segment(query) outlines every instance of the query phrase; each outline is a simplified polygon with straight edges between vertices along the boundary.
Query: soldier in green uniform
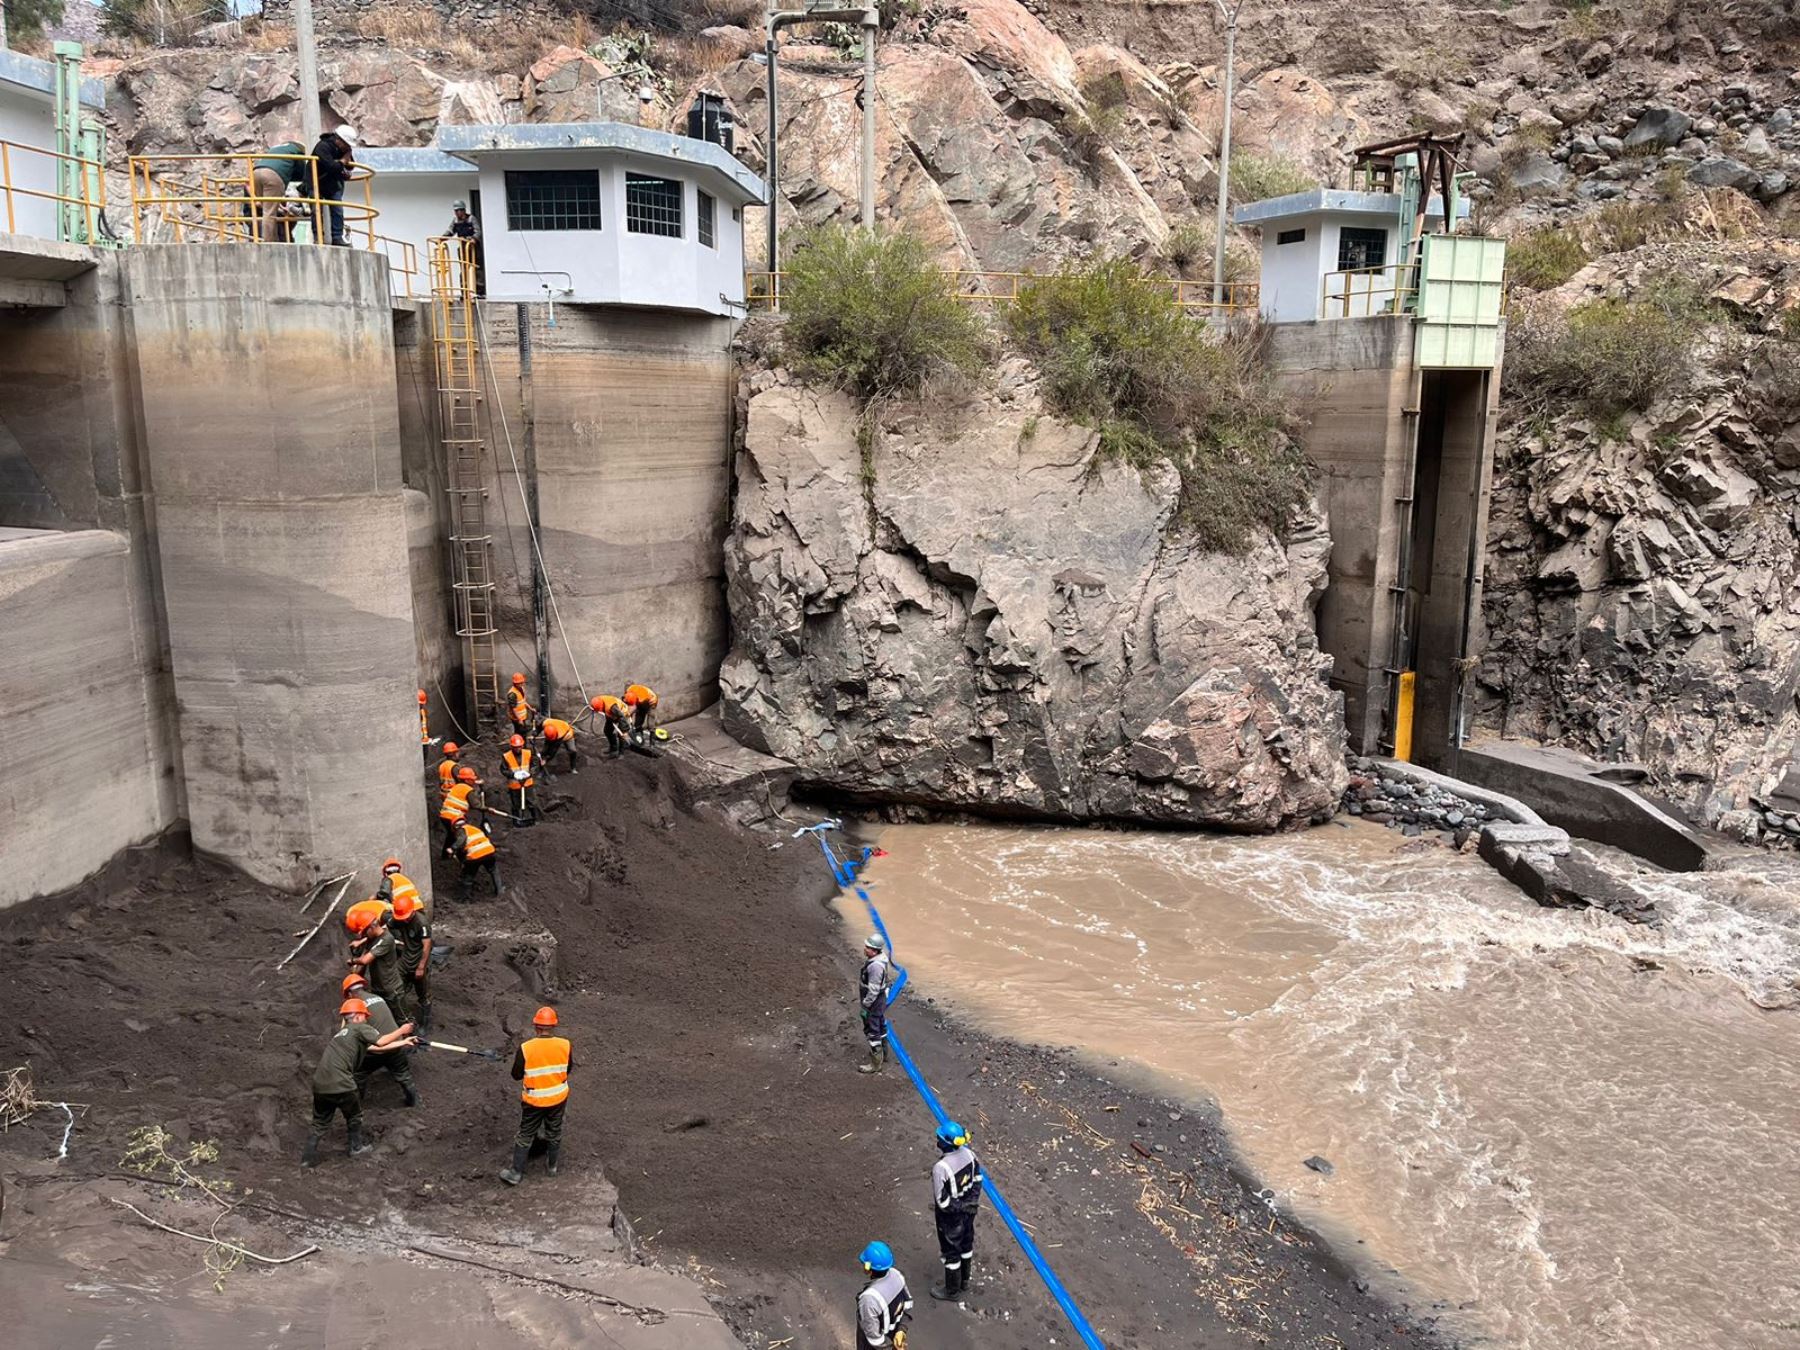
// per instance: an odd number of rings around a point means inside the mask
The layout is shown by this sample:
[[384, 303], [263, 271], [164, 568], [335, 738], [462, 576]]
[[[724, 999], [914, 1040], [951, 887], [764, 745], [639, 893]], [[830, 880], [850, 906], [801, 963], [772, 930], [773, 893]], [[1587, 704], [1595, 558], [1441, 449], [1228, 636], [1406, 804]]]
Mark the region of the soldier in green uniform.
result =
[[[370, 1024], [384, 1036], [397, 1032], [405, 1036], [415, 1036], [418, 1029], [413, 1022], [397, 1023], [395, 1014], [383, 998], [369, 990], [364, 976], [357, 971], [346, 976], [342, 984], [342, 998], [359, 999], [365, 1003]], [[359, 1098], [366, 1096], [367, 1085], [378, 1069], [386, 1069], [402, 1089], [405, 1107], [417, 1106], [419, 1098], [410, 1067], [410, 1052], [404, 1049], [394, 1049], [382, 1054], [376, 1062], [365, 1058], [355, 1076]]]
[[302, 1157], [302, 1167], [316, 1167], [318, 1146], [335, 1113], [342, 1113], [347, 1126], [350, 1156], [355, 1157], [371, 1148], [362, 1137], [362, 1116], [355, 1077], [365, 1054], [408, 1048], [417, 1044], [417, 1039], [396, 1032], [384, 1037], [368, 1020], [367, 1006], [361, 999], [345, 999], [338, 1012], [345, 1019], [322, 1053], [313, 1078], [313, 1107], [311, 1124]]
[[349, 959], [351, 969], [365, 974], [371, 987], [386, 1001], [399, 1021], [416, 1022], [417, 1009], [401, 976], [399, 943], [390, 928], [391, 917], [385, 914], [371, 921], [364, 933], [365, 944], [360, 952]]

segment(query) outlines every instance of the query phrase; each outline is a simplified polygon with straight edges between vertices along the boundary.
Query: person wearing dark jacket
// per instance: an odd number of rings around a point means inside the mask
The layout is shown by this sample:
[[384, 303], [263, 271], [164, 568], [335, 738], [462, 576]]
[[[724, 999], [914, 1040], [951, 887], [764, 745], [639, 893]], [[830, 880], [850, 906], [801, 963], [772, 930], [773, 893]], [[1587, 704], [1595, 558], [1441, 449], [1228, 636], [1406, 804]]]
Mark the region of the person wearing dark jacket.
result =
[[[357, 169], [354, 159], [356, 132], [347, 125], [340, 125], [319, 138], [312, 151], [317, 164], [318, 193], [321, 198], [332, 203], [341, 203], [346, 185]], [[329, 244], [342, 246], [348, 244], [343, 206], [335, 204], [320, 209], [329, 220]], [[317, 232], [322, 239], [326, 236], [325, 222], [321, 220]]]

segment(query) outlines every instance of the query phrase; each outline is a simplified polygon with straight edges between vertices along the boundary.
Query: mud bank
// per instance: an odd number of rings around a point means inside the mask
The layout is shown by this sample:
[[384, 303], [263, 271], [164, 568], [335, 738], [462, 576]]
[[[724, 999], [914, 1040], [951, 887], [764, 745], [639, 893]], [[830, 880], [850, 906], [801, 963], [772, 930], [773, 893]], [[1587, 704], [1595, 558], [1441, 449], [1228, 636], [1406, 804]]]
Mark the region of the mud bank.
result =
[[[460, 1057], [419, 1055], [420, 1108], [407, 1112], [384, 1077], [371, 1086], [367, 1116], [377, 1151], [353, 1162], [335, 1148], [315, 1174], [297, 1168], [313, 1061], [332, 1024], [341, 959], [336, 933], [323, 934], [283, 972], [273, 968], [310, 922], [297, 902], [212, 863], [144, 852], [76, 891], [0, 914], [6, 1065], [29, 1059], [42, 1095], [85, 1103], [59, 1181], [44, 1179], [61, 1127], [45, 1114], [0, 1138], [0, 1165], [29, 1203], [14, 1210], [32, 1258], [0, 1293], [0, 1317], [68, 1298], [76, 1270], [116, 1282], [113, 1300], [194, 1304], [193, 1318], [138, 1319], [138, 1345], [175, 1344], [227, 1308], [238, 1327], [306, 1301], [321, 1277], [300, 1266], [234, 1272], [221, 1296], [206, 1281], [133, 1279], [172, 1244], [191, 1277], [198, 1258], [88, 1191], [64, 1213], [45, 1197], [85, 1176], [148, 1208], [160, 1189], [111, 1180], [132, 1129], [160, 1122], [178, 1138], [219, 1141], [218, 1174], [259, 1207], [238, 1221], [328, 1247], [322, 1259], [351, 1283], [376, 1286], [414, 1268], [427, 1289], [450, 1272], [487, 1296], [456, 1301], [458, 1323], [481, 1345], [562, 1345], [611, 1306], [597, 1297], [646, 1259], [693, 1277], [747, 1346], [835, 1347], [849, 1343], [855, 1253], [871, 1236], [889, 1239], [919, 1294], [918, 1342], [936, 1347], [1035, 1347], [1072, 1337], [991, 1213], [982, 1219], [977, 1286], [966, 1310], [943, 1309], [923, 1297], [937, 1260], [927, 1205], [931, 1122], [902, 1076], [858, 1077], [852, 953], [812, 845], [739, 830], [716, 805], [695, 806], [675, 763], [599, 762], [548, 790], [549, 820], [530, 831], [500, 830], [505, 894], [459, 904], [453, 875], [438, 871], [435, 1035], [459, 1043], [505, 1050], [542, 1000], [556, 1003], [578, 1055], [561, 1177], [507, 1190], [495, 1180], [516, 1116], [516, 1092], [503, 1067]], [[1173, 1107], [1107, 1083], [1067, 1058], [970, 1033], [910, 1000], [895, 1022], [947, 1104], [972, 1126], [996, 1176], [1110, 1346], [1428, 1345], [1433, 1339], [1357, 1289], [1308, 1235], [1271, 1216], [1240, 1177], [1211, 1121], [1168, 1122], [1167, 1155], [1136, 1121], [1164, 1119]], [[512, 1305], [548, 1265], [592, 1314], [563, 1325]], [[309, 1344], [358, 1345], [366, 1329], [320, 1314], [305, 1321]], [[679, 1328], [680, 1294], [665, 1286], [657, 1325]]]

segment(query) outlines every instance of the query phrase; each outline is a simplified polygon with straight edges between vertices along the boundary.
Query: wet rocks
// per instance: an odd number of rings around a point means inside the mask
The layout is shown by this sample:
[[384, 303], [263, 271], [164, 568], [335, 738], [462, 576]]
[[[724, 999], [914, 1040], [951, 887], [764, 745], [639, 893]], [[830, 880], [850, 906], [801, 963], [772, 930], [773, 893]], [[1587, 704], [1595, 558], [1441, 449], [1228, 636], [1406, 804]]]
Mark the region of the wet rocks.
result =
[[1341, 803], [1344, 812], [1415, 835], [1427, 829], [1453, 834], [1464, 827], [1477, 827], [1495, 817], [1488, 806], [1464, 798], [1447, 789], [1410, 781], [1382, 762], [1359, 757], [1352, 761], [1352, 772]]

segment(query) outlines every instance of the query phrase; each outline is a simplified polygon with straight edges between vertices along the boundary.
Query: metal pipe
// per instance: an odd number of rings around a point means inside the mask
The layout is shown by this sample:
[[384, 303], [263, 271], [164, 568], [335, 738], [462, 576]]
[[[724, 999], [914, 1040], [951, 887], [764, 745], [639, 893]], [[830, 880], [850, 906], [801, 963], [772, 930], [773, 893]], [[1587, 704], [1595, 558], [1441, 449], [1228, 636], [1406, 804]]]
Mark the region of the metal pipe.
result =
[[321, 134], [320, 95], [312, 0], [292, 0], [291, 11], [295, 32], [299, 71], [302, 137], [309, 147], [316, 144]]
[[778, 309], [778, 250], [779, 216], [778, 93], [777, 67], [778, 63], [777, 14], [768, 15], [768, 27], [765, 46], [765, 57], [767, 73], [767, 131], [765, 157], [767, 202], [766, 215], [766, 266], [770, 276], [771, 306]]
[[1228, 210], [1232, 119], [1235, 88], [1235, 40], [1239, 15], [1244, 0], [1238, 0], [1228, 9], [1223, 0], [1215, 0], [1220, 16], [1226, 23], [1225, 80], [1217, 191], [1216, 233], [1213, 284], [1213, 299], [1215, 307], [1224, 304], [1224, 279]]
[[529, 303], [520, 302], [515, 306], [522, 417], [523, 485], [529, 526], [533, 533], [531, 589], [537, 684], [540, 711], [547, 715], [553, 695], [549, 655], [549, 620], [547, 608], [547, 584], [541, 551], [534, 543], [541, 528], [539, 486], [535, 433], [535, 399]]
[[880, 17], [875, 9], [866, 10], [863, 21], [864, 71], [862, 94], [861, 222], [864, 229], [873, 231], [875, 224], [875, 114], [877, 67], [876, 47]]

